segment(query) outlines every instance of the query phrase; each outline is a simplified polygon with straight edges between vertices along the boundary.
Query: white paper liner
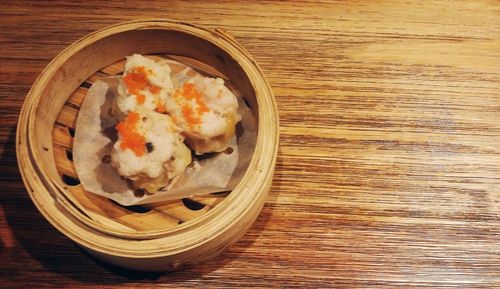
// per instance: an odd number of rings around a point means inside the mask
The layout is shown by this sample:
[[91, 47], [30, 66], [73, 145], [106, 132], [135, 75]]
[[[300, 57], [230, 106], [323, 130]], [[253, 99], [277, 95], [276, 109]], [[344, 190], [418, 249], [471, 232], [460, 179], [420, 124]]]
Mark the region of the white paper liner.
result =
[[[150, 203], [183, 198], [191, 196], [232, 190], [242, 178], [249, 164], [253, 154], [257, 130], [256, 119], [241, 97], [237, 96], [239, 105], [238, 112], [242, 118], [237, 127], [237, 133], [230, 145], [233, 151], [231, 154], [223, 153], [212, 154], [201, 159], [195, 159], [182, 175], [175, 177], [167, 187], [153, 194], [146, 194], [138, 197], [127, 181], [118, 174], [111, 164], [102, 161], [105, 156], [111, 155], [111, 150], [116, 138], [115, 126], [117, 122], [109, 113], [116, 94], [118, 79], [109, 78], [97, 81], [91, 86], [81, 107], [78, 116], [73, 144], [73, 162], [80, 181], [85, 190], [106, 197], [126, 206]], [[185, 75], [185, 71], [181, 72]]]

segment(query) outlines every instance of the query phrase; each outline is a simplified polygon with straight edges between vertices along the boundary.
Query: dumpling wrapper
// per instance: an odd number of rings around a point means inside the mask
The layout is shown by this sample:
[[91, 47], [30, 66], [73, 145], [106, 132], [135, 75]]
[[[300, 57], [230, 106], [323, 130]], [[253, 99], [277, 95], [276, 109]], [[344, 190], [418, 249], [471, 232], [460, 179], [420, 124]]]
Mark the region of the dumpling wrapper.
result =
[[[109, 198], [125, 206], [136, 205], [183, 198], [191, 196], [232, 190], [242, 178], [252, 157], [255, 144], [257, 127], [255, 118], [241, 97], [237, 97], [239, 104], [238, 113], [243, 117], [237, 125], [237, 132], [230, 145], [233, 151], [230, 155], [223, 152], [201, 160], [194, 160], [193, 164], [187, 167], [183, 174], [174, 178], [167, 187], [151, 195], [136, 196], [133, 189], [124, 178], [120, 176], [110, 162], [103, 162], [107, 155], [111, 154], [112, 147], [117, 138], [115, 129], [116, 119], [109, 114], [112, 104], [117, 92], [118, 79], [110, 78], [95, 82], [89, 90], [81, 107], [78, 115], [73, 144], [73, 162], [80, 181], [85, 190]], [[178, 74], [177, 78], [185, 77], [185, 70], [182, 75]]]

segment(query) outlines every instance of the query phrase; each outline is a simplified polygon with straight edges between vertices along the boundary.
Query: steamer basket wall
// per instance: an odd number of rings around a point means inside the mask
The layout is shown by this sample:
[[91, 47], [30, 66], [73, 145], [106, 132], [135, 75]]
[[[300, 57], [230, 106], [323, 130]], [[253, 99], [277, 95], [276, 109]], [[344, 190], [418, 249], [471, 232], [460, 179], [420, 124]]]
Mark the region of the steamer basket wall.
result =
[[[93, 33], [74, 43], [58, 55], [43, 71], [28, 94], [20, 115], [17, 130], [17, 147], [18, 161], [23, 180], [33, 201], [45, 218], [64, 234], [97, 257], [120, 266], [134, 269], [155, 271], [174, 270], [198, 263], [217, 254], [240, 238], [256, 219], [266, 199], [273, 176], [278, 144], [278, 118], [273, 94], [261, 71], [248, 53], [232, 38], [220, 30], [212, 30], [185, 23], [181, 23], [163, 19], [151, 19], [118, 24]], [[196, 197], [142, 206], [139, 211], [123, 207], [102, 197], [86, 192], [79, 184], [71, 159], [72, 138], [79, 106], [85, 97], [88, 86], [101, 77], [117, 75], [123, 68], [123, 58], [134, 53], [170, 57], [211, 74], [226, 77], [232, 88], [243, 96], [258, 120], [258, 135], [252, 160], [244, 177], [233, 191], [227, 194]]]

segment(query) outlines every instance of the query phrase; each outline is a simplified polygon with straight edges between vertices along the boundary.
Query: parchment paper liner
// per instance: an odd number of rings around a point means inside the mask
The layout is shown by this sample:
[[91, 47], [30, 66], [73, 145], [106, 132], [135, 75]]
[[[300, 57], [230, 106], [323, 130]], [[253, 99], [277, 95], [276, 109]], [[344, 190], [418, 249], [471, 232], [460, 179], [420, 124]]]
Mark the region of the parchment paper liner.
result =
[[[118, 122], [109, 114], [119, 80], [115, 78], [107, 78], [95, 82], [89, 90], [79, 112], [73, 145], [73, 156], [75, 168], [82, 185], [88, 191], [106, 197], [126, 206], [150, 203], [183, 198], [195, 195], [229, 191], [235, 187], [243, 176], [252, 157], [256, 138], [257, 127], [256, 120], [251, 111], [246, 105], [241, 96], [236, 94], [239, 105], [238, 112], [242, 118], [237, 127], [237, 132], [231, 143], [232, 152], [206, 155], [200, 158], [194, 158], [193, 162], [182, 175], [174, 178], [167, 187], [151, 195], [145, 194], [141, 196], [134, 193], [128, 182], [119, 175], [109, 162], [103, 162], [104, 157], [111, 154], [111, 149], [116, 139], [116, 133], [114, 127]], [[179, 80], [199, 74], [190, 68], [179, 70], [183, 65], [173, 61], [168, 61], [173, 73]]]

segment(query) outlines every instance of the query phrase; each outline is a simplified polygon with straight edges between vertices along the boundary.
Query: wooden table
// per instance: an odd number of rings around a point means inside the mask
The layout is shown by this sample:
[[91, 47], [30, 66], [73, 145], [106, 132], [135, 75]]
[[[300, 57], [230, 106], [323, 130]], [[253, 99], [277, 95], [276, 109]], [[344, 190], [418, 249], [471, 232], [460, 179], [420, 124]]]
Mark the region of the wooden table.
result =
[[[0, 198], [0, 287], [11, 288], [70, 287], [101, 288], [130, 287], [294, 287], [298, 288], [355, 287], [415, 287], [500, 288], [500, 4], [495, 1], [348, 1], [314, 3], [290, 2], [195, 2], [99, 1], [1, 1], [0, 6], [0, 141], [1, 145]], [[24, 188], [17, 168], [14, 143], [16, 121], [25, 96], [37, 76], [53, 57], [72, 42], [95, 30], [118, 22], [147, 17], [165, 17], [227, 30], [255, 57], [275, 92], [281, 120], [281, 141], [275, 177], [268, 201], [257, 221], [243, 239], [218, 258], [186, 271], [166, 274], [137, 273], [109, 266], [91, 258], [49, 224], [34, 207]]]

